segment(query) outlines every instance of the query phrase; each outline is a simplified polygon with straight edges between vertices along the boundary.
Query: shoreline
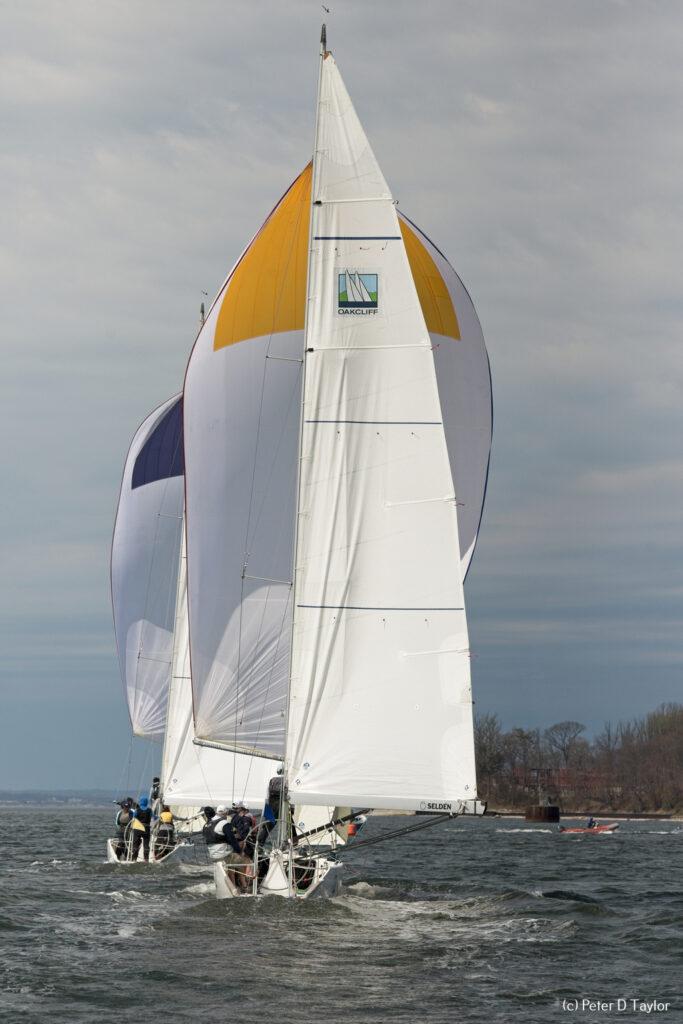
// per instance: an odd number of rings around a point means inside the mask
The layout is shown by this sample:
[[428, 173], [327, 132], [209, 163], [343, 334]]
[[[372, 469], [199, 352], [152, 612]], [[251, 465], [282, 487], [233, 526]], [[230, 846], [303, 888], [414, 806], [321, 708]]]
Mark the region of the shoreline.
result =
[[[612, 820], [629, 821], [667, 821], [678, 822], [683, 821], [683, 814], [669, 813], [656, 813], [644, 812], [640, 813], [618, 812], [592, 812], [592, 816], [604, 821]], [[483, 817], [490, 818], [510, 818], [526, 821], [524, 810], [510, 810], [488, 809]], [[373, 816], [422, 816], [425, 812], [416, 812], [409, 810], [374, 809], [368, 813]], [[591, 812], [572, 812], [560, 813], [561, 820], [577, 820], [586, 819], [591, 816]], [[538, 820], [529, 822], [529, 824], [543, 825], [549, 823]]]
[[[587, 811], [568, 811], [560, 814], [560, 819], [579, 820], [593, 816], [602, 820], [641, 821], [683, 821], [683, 815], [675, 813], [633, 812]], [[521, 810], [509, 810], [487, 809], [484, 817], [508, 817], [526, 820], [525, 812]], [[529, 824], [544, 824], [539, 820]]]

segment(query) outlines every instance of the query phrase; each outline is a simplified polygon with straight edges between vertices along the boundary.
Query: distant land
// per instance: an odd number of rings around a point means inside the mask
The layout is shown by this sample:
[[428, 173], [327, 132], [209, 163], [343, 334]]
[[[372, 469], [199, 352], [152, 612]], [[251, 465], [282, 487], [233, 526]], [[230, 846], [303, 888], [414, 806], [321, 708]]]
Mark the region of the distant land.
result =
[[95, 806], [105, 807], [113, 805], [117, 794], [112, 790], [59, 790], [55, 791], [47, 790], [6, 790], [0, 789], [0, 806], [60, 806], [65, 805], [90, 807]]

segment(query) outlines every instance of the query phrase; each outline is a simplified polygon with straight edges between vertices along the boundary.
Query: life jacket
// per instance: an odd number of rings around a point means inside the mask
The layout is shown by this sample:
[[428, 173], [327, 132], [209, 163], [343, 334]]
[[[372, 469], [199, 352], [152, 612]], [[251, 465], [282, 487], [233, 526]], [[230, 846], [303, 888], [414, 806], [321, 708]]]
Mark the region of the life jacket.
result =
[[256, 822], [252, 815], [237, 813], [232, 816], [230, 821], [233, 831], [240, 840], [244, 840], [256, 826]]
[[215, 827], [226, 819], [220, 818], [216, 821], [213, 821], [208, 823], [203, 827], [202, 832], [207, 845], [224, 844], [229, 845], [228, 840], [223, 830], [219, 833], [216, 832]]
[[149, 827], [151, 821], [152, 813], [149, 808], [145, 808], [145, 809], [138, 807], [135, 813], [135, 817], [144, 827], [146, 831]]
[[173, 817], [171, 812], [167, 811], [163, 811], [160, 815], [160, 823], [168, 825], [172, 825], [173, 821]]

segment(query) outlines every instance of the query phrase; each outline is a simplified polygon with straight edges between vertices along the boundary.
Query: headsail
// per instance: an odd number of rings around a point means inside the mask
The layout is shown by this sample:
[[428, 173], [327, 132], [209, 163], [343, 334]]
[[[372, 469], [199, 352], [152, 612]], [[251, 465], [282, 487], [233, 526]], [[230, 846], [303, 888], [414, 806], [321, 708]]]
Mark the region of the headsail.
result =
[[150, 414], [138, 429], [131, 444], [125, 464], [112, 542], [111, 565], [112, 602], [119, 663], [133, 730], [136, 735], [159, 742], [163, 739], [173, 646], [173, 618], [183, 513], [182, 397], [178, 394]]
[[[307, 324], [291, 677], [287, 740], [290, 792], [297, 803], [426, 809], [452, 807], [476, 797], [468, 639], [459, 551], [456, 496], [448, 455], [431, 342], [414, 283], [393, 200], [330, 54], [323, 61], [312, 193], [311, 253], [308, 292], [312, 297]], [[341, 292], [354, 275], [363, 279], [372, 301], [348, 308]]]

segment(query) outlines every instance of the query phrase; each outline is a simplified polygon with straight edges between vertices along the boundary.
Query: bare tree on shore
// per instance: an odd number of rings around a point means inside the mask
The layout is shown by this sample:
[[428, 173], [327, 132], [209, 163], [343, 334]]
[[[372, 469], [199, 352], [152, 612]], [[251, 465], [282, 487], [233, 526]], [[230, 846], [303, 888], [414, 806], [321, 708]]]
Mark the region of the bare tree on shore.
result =
[[669, 703], [640, 719], [625, 723], [605, 723], [603, 731], [590, 743], [582, 735], [586, 727], [577, 721], [561, 721], [543, 730], [524, 730], [518, 726], [505, 733], [496, 715], [485, 715], [475, 721], [475, 745], [481, 797], [502, 806], [521, 807], [529, 803], [548, 799], [558, 803], [565, 809], [675, 812], [683, 809], [683, 704]]

